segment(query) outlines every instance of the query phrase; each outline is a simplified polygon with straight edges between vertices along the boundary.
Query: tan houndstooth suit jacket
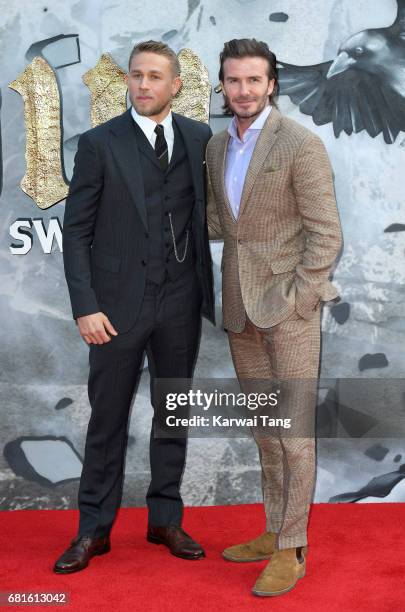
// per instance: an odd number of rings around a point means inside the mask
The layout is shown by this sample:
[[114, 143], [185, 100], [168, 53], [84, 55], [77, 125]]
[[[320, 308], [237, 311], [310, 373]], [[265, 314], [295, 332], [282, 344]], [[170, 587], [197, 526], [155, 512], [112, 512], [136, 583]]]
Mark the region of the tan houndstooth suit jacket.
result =
[[319, 308], [321, 301], [335, 298], [339, 294], [329, 280], [331, 270], [342, 244], [342, 233], [336, 204], [331, 166], [323, 143], [317, 136], [293, 120], [283, 116], [274, 106], [259, 136], [246, 176], [241, 200], [239, 216], [235, 221], [225, 188], [225, 167], [229, 133], [225, 131], [215, 134], [208, 143], [207, 152], [208, 200], [207, 212], [210, 238], [223, 238], [224, 244], [222, 263], [222, 295], [224, 328], [240, 333], [244, 328], [246, 316], [259, 328], [269, 328], [283, 321], [295, 311], [304, 319], [311, 319]]

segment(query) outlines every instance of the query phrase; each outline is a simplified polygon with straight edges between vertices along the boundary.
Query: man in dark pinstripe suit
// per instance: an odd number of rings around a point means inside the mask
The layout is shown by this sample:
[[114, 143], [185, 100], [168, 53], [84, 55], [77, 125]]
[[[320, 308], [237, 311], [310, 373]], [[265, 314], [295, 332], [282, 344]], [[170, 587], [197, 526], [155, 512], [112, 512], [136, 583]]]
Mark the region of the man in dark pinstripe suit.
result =
[[[191, 378], [199, 341], [201, 314], [213, 321], [212, 267], [205, 214], [204, 156], [211, 129], [206, 125], [171, 112], [171, 101], [181, 85], [179, 64], [176, 54], [163, 43], [149, 41], [136, 45], [131, 53], [127, 81], [132, 107], [122, 115], [84, 133], [80, 138], [64, 217], [63, 244], [65, 270], [73, 311], [81, 336], [90, 347], [89, 397], [92, 411], [87, 434], [84, 461], [79, 491], [80, 522], [77, 536], [55, 565], [55, 572], [68, 573], [84, 569], [92, 556], [110, 551], [109, 534], [121, 500], [128, 417], [131, 402], [138, 380], [143, 354], [147, 352], [152, 385], [160, 378]], [[152, 427], [150, 446], [151, 481], [147, 495], [149, 515], [147, 541], [166, 545], [172, 554], [187, 559], [201, 559], [205, 551], [181, 529], [182, 503], [179, 488], [185, 461], [186, 438], [156, 438]], [[159, 402], [157, 394], [152, 393], [155, 417]]]

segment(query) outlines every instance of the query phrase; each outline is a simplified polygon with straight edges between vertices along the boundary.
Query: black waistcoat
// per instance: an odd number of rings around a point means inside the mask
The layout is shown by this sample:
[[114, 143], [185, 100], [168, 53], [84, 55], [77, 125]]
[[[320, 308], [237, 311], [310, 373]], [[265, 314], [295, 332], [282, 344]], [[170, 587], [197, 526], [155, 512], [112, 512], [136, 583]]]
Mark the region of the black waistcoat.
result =
[[[148, 248], [147, 280], [157, 283], [161, 283], [167, 275], [173, 280], [195, 264], [195, 256], [193, 240], [191, 229], [191, 220], [195, 196], [190, 165], [182, 137], [173, 121], [174, 145], [170, 162], [166, 171], [162, 171], [154, 150], [139, 126], [134, 121], [137, 137], [137, 144], [139, 150], [147, 212], [148, 230]], [[175, 242], [178, 259], [183, 259], [187, 242], [187, 248], [184, 261], [179, 262], [176, 257], [174, 243]]]

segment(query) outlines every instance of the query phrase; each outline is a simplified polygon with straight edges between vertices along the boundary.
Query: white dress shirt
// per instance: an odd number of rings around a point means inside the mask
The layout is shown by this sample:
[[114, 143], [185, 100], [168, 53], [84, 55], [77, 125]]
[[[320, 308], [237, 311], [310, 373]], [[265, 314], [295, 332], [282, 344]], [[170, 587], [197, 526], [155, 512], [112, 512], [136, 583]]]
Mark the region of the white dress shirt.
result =
[[[131, 113], [134, 120], [142, 130], [152, 147], [155, 148], [156, 134], [154, 130], [157, 124], [155, 121], [146, 116], [139, 115], [132, 105]], [[160, 123], [164, 128], [164, 134], [168, 148], [168, 161], [170, 162], [174, 144], [174, 133], [172, 121], [172, 114], [170, 110], [168, 114]]]

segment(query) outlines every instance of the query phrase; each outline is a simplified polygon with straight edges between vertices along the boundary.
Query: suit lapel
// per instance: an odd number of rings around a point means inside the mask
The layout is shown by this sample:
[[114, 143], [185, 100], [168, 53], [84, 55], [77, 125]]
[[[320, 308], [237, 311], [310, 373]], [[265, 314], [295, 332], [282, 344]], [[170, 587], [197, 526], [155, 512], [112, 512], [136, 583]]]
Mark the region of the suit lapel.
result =
[[183, 159], [185, 155], [185, 151], [182, 145], [182, 137], [178, 128], [175, 122], [173, 121], [174, 138], [174, 142], [173, 149], [170, 161], [166, 171], [168, 173]]
[[228, 145], [230, 138], [228, 131], [224, 131], [222, 135], [223, 136], [218, 146], [218, 156], [219, 166], [218, 170], [220, 174], [221, 188], [225, 205], [228, 210], [231, 217], [234, 222], [236, 222], [230, 202], [228, 198], [225, 181], [226, 163], [228, 149]]
[[239, 219], [242, 214], [248, 200], [254, 184], [261, 168], [270, 151], [276, 142], [279, 130], [281, 126], [281, 115], [277, 109], [273, 106], [269, 116], [266, 121], [262, 129], [255, 146], [246, 175], [242, 193], [239, 214]]
[[160, 164], [154, 149], [147, 138], [142, 130], [136, 122], [132, 119], [136, 134], [136, 140], [139, 151], [143, 154], [147, 156], [150, 161], [160, 169]]
[[128, 188], [139, 214], [146, 229], [148, 229], [146, 206], [139, 154], [137, 143], [136, 131], [134, 129], [134, 123], [130, 108], [122, 115], [117, 120], [110, 129], [110, 146], [117, 161], [117, 165]]
[[202, 165], [202, 153], [201, 140], [200, 138], [193, 128], [191, 122], [190, 122], [182, 116], [176, 113], [173, 113], [173, 121], [180, 132], [183, 139], [190, 165], [195, 193], [196, 199], [204, 199], [204, 191]]

